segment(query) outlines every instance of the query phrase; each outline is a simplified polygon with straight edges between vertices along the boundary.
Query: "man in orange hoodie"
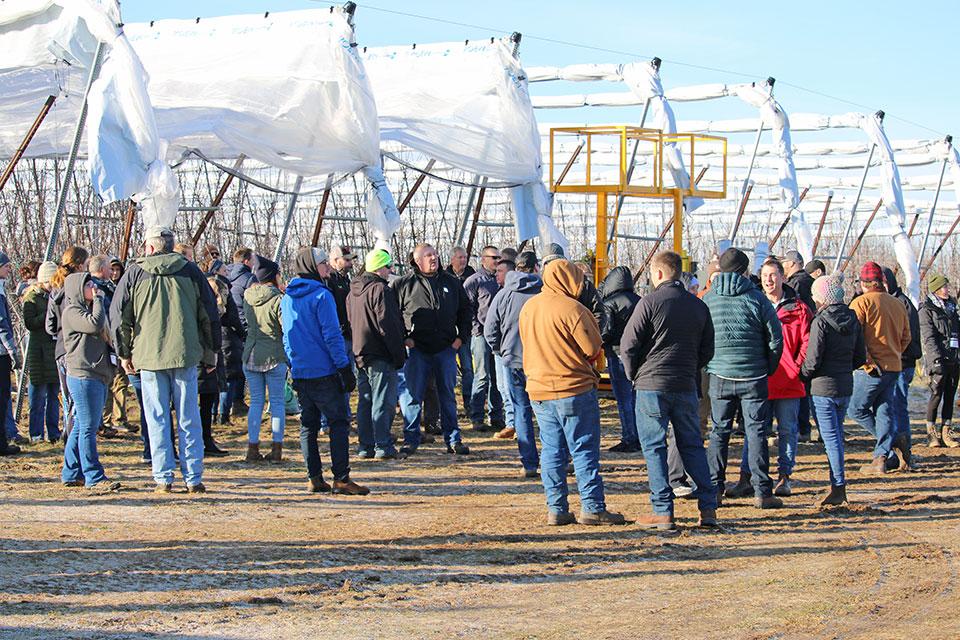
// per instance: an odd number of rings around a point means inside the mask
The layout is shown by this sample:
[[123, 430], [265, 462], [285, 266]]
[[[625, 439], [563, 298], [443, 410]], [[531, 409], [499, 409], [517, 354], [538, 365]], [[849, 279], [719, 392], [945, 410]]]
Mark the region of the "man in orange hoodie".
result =
[[576, 300], [585, 285], [583, 272], [565, 259], [554, 259], [544, 269], [542, 291], [527, 301], [518, 317], [523, 354], [523, 365], [527, 378], [526, 388], [539, 424], [542, 449], [540, 463], [548, 510], [548, 524], [558, 526], [578, 522], [569, 509], [567, 494], [567, 449], [572, 455], [581, 502], [580, 523], [589, 525], [624, 524], [623, 515], [607, 512], [599, 464], [600, 430], [597, 388], [599, 377], [593, 365], [603, 346], [597, 321], [589, 310]]

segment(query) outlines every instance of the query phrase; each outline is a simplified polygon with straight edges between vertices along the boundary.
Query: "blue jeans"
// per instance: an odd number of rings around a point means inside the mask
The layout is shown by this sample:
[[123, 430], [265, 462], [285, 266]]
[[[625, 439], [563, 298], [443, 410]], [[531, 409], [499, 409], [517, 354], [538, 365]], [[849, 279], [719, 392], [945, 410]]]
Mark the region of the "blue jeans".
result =
[[506, 427], [515, 427], [515, 410], [510, 395], [508, 380], [510, 374], [508, 369], [500, 356], [494, 355], [497, 388], [503, 402], [505, 423]]
[[222, 420], [229, 419], [234, 401], [239, 398], [242, 399], [244, 382], [244, 378], [231, 378], [227, 380], [226, 389], [221, 391], [219, 395], [219, 402], [218, 413]]
[[396, 452], [391, 436], [391, 427], [398, 399], [398, 375], [393, 363], [378, 359], [374, 360], [359, 368], [357, 384], [358, 395], [357, 426], [360, 451], [372, 453], [377, 451], [387, 454], [392, 454]]
[[568, 450], [572, 455], [582, 510], [591, 513], [598, 513], [606, 510], [604, 491], [599, 462], [600, 436], [599, 409], [596, 390], [591, 390], [578, 395], [555, 400], [534, 401], [532, 405], [540, 428], [541, 450], [541, 476], [545, 491], [547, 507], [553, 514], [569, 512], [567, 478], [567, 456]]
[[16, 420], [15, 414], [12, 402], [12, 394], [7, 400], [6, 425], [6, 431], [8, 440], [12, 441], [19, 435]]
[[912, 442], [908, 403], [909, 389], [914, 377], [915, 371], [915, 367], [909, 367], [903, 369], [898, 375], [894, 389], [894, 405], [893, 409], [894, 439], [900, 436], [905, 436], [908, 448], [911, 446]]
[[47, 437], [51, 442], [56, 440], [60, 437], [59, 418], [59, 383], [55, 382], [35, 385], [31, 382], [29, 386], [30, 400], [29, 431], [31, 438], [42, 438], [44, 434], [44, 426], [46, 426]]
[[[345, 339], [344, 341], [349, 365], [353, 370], [355, 376], [358, 375], [355, 358], [352, 348], [352, 341]], [[346, 410], [348, 423], [353, 417], [352, 411], [350, 404], [351, 393], [344, 392], [344, 396], [346, 401]], [[321, 415], [321, 425], [324, 430], [328, 429], [328, 424], [326, 414]]]
[[461, 434], [457, 417], [455, 393], [456, 375], [456, 353], [451, 346], [435, 354], [426, 353], [416, 347], [409, 349], [407, 361], [404, 368], [404, 386], [401, 407], [404, 414], [404, 443], [415, 450], [419, 446], [421, 439], [420, 425], [422, 410], [423, 395], [427, 385], [427, 378], [432, 374], [435, 378], [440, 408], [441, 427], [445, 444], [449, 446], [461, 442]]
[[769, 416], [769, 408], [767, 378], [751, 381], [738, 381], [721, 378], [711, 373], [710, 380], [710, 393], [713, 428], [709, 437], [708, 459], [711, 473], [711, 482], [717, 492], [724, 491], [730, 437], [738, 408], [742, 409], [744, 421], [745, 442], [749, 449], [748, 464], [755, 495], [759, 497], [769, 497], [772, 493], [772, 483], [769, 473], [769, 454], [766, 436], [766, 427]]
[[825, 448], [829, 466], [831, 486], [842, 486], [846, 485], [844, 470], [844, 429], [843, 424], [850, 396], [840, 397], [811, 396], [822, 441]]
[[62, 432], [68, 435], [73, 426], [74, 416], [73, 402], [70, 396], [70, 393], [66, 378], [66, 371], [64, 361], [64, 357], [60, 357], [57, 361], [58, 376], [60, 383], [63, 423]]
[[465, 341], [457, 352], [458, 369], [461, 382], [461, 393], [464, 413], [469, 416], [471, 405], [471, 394], [474, 381], [474, 377], [471, 345], [470, 341]]
[[84, 481], [85, 486], [90, 487], [106, 479], [103, 467], [99, 460], [97, 450], [97, 433], [107, 393], [107, 386], [99, 380], [67, 376], [67, 382], [76, 411], [76, 418], [67, 440], [64, 451], [64, 462], [62, 472], [62, 482]]
[[667, 439], [668, 425], [672, 423], [677, 447], [686, 472], [693, 480], [700, 510], [715, 510], [717, 506], [717, 492], [713, 490], [708, 463], [701, 436], [699, 421], [699, 400], [696, 391], [673, 392], [638, 390], [636, 394], [636, 407], [635, 414], [639, 440], [647, 466], [650, 498], [654, 514], [673, 516], [674, 496], [670, 483], [667, 450]]
[[187, 486], [196, 486], [202, 482], [204, 455], [198, 391], [197, 366], [154, 371], [141, 370], [140, 374], [143, 400], [149, 437], [154, 481], [159, 484], [173, 484], [176, 466], [173, 441], [171, 437], [172, 419], [170, 408], [172, 403], [177, 415], [179, 453], [181, 473]]
[[334, 374], [325, 377], [305, 379], [294, 379], [292, 385], [297, 394], [301, 409], [300, 443], [309, 478], [322, 476], [322, 465], [319, 451], [318, 438], [321, 427], [321, 415], [327, 418], [333, 476], [336, 481], [349, 481], [350, 470], [349, 463], [349, 426], [345, 396], [339, 375]]
[[534, 471], [539, 467], [539, 456], [537, 448], [533, 420], [533, 412], [530, 399], [525, 389], [526, 381], [525, 373], [522, 368], [507, 367], [505, 376], [509, 394], [514, 410], [514, 424], [516, 431], [518, 447], [522, 464], [525, 470]]
[[[770, 413], [768, 433], [772, 431], [772, 420], [776, 417], [778, 440], [778, 471], [780, 475], [791, 476], [795, 466], [799, 435], [798, 422], [799, 409], [802, 403], [807, 402], [806, 398], [797, 398], [795, 399], [780, 399], [770, 400]], [[745, 442], [741, 462], [741, 473], [749, 474], [748, 457], [749, 444]]]
[[622, 362], [612, 347], [604, 348], [612, 390], [616, 400], [621, 426], [621, 441], [626, 444], [637, 445], [638, 441], [637, 427], [638, 423], [635, 394], [632, 382], [627, 377]]
[[504, 411], [503, 400], [497, 387], [496, 380], [495, 364], [492, 349], [482, 336], [475, 336], [470, 339], [473, 358], [474, 377], [471, 395], [471, 406], [470, 415], [471, 421], [475, 424], [484, 422], [485, 406], [489, 409], [490, 425], [500, 427], [504, 425]]
[[900, 372], [883, 372], [880, 377], [873, 377], [858, 369], [854, 374], [854, 387], [848, 410], [850, 417], [877, 439], [872, 458], [890, 455], [894, 436], [894, 392]]
[[259, 444], [262, 419], [266, 402], [266, 396], [269, 392], [271, 423], [272, 442], [279, 443], [283, 441], [285, 422], [285, 411], [284, 390], [287, 373], [287, 366], [284, 362], [268, 371], [262, 372], [250, 370], [244, 367], [244, 374], [250, 390], [250, 401], [247, 419], [248, 437], [248, 442], [252, 444]]

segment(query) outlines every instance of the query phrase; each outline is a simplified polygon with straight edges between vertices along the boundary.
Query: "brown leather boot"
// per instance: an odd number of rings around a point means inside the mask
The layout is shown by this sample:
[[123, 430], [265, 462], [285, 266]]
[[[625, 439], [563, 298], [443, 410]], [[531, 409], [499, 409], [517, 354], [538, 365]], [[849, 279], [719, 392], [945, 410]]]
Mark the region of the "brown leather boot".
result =
[[830, 492], [821, 500], [820, 505], [821, 507], [826, 506], [839, 506], [847, 502], [847, 498], [846, 494], [845, 485], [838, 486], [831, 486]]
[[674, 530], [676, 527], [673, 516], [668, 514], [650, 514], [638, 517], [636, 521], [637, 525], [644, 529], [665, 531]]
[[370, 492], [369, 488], [359, 485], [348, 479], [343, 481], [334, 479], [332, 493], [338, 494], [363, 496], [369, 494]]
[[928, 448], [941, 448], [945, 445], [942, 440], [941, 429], [936, 423], [929, 422], [926, 424], [927, 444]]
[[282, 443], [278, 442], [273, 442], [271, 445], [271, 453], [263, 457], [265, 460], [276, 463], [280, 463], [282, 460]]
[[581, 524], [594, 526], [603, 525], [620, 525], [625, 524], [625, 519], [623, 515], [605, 510], [600, 512], [588, 512], [581, 509], [580, 516], [577, 521]]
[[516, 432], [514, 427], [505, 427], [496, 433], [495, 438], [500, 439], [514, 439]]
[[875, 458], [869, 463], [862, 466], [861, 465], [860, 472], [866, 475], [883, 475], [887, 473], [886, 464], [886, 456], [881, 455]]
[[950, 422], [945, 421], [943, 427], [941, 436], [943, 443], [946, 447], [953, 448], [960, 447], [960, 434], [954, 431]]
[[309, 478], [308, 488], [311, 493], [327, 493], [331, 491], [331, 487], [323, 478], [322, 473], [321, 475], [313, 476]]
[[556, 513], [551, 510], [548, 514], [547, 522], [548, 526], [563, 526], [577, 523], [575, 516], [569, 511], [560, 513]]
[[755, 493], [751, 482], [751, 478], [750, 474], [741, 473], [737, 484], [726, 489], [724, 496], [730, 498], [738, 498], [751, 496]]
[[245, 462], [259, 462], [263, 460], [263, 456], [260, 454], [259, 447], [259, 443], [248, 443], [247, 454], [246, 452]]

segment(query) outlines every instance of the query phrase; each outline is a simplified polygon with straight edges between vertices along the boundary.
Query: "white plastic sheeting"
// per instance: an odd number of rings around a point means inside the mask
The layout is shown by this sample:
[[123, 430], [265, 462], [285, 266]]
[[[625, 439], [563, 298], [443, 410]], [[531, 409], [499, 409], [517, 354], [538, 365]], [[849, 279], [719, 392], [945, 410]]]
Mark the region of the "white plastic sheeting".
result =
[[103, 61], [97, 81], [91, 86], [86, 124], [88, 168], [95, 190], [107, 203], [132, 197], [143, 204], [143, 220], [148, 224], [171, 224], [180, 198], [176, 178], [164, 161], [164, 143], [159, 137], [146, 87], [147, 77], [128, 40], [117, 27], [119, 12], [114, 2], [87, 0], [13, 0], [4, 3], [0, 15], [0, 50], [4, 50], [0, 73], [0, 119], [3, 123], [0, 148], [8, 156], [34, 118], [46, 95], [58, 95], [58, 107], [50, 123], [42, 126], [27, 151], [27, 156], [69, 154], [73, 128], [83, 104], [83, 89], [93, 63], [98, 42], [104, 43]]

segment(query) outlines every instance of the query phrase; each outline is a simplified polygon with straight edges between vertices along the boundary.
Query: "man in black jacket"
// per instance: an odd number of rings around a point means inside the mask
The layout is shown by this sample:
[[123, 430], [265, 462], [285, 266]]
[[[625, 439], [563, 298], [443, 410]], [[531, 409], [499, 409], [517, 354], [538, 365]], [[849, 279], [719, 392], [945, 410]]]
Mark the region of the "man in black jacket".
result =
[[470, 304], [463, 287], [457, 278], [441, 270], [437, 252], [430, 244], [421, 244], [415, 248], [413, 256], [415, 265], [410, 272], [394, 283], [406, 330], [405, 344], [408, 349], [408, 358], [404, 368], [404, 377], [409, 399], [403, 403], [405, 453], [414, 452], [421, 442], [420, 420], [423, 396], [428, 376], [433, 375], [436, 381], [441, 413], [441, 427], [448, 452], [464, 455], [469, 453], [469, 448], [461, 442], [461, 434], [457, 419], [455, 388], [457, 371], [456, 355], [461, 345], [470, 338], [471, 325]]
[[695, 483], [700, 515], [700, 526], [716, 526], [717, 493], [712, 482], [699, 426], [697, 386], [700, 370], [712, 359], [714, 350], [714, 332], [709, 309], [701, 300], [689, 293], [678, 279], [682, 269], [681, 256], [666, 250], [656, 255], [651, 263], [651, 282], [656, 289], [640, 301], [624, 330], [620, 346], [625, 371], [636, 387], [636, 413], [639, 438], [646, 461], [653, 515], [638, 517], [638, 523], [647, 528], [666, 530], [675, 528], [673, 516], [673, 493], [669, 483], [666, 441], [668, 422], [672, 424], [684, 467]]
[[[894, 388], [892, 411], [894, 442], [894, 448], [898, 450], [901, 456], [907, 458], [903, 462], [908, 468], [912, 466], [911, 451], [912, 443], [908, 403], [909, 389], [915, 374], [916, 361], [922, 357], [920, 320], [917, 308], [899, 286], [895, 273], [885, 266], [883, 272], [888, 293], [902, 302], [907, 310], [911, 335], [911, 342], [901, 355], [902, 368]], [[897, 457], [891, 456], [892, 460], [888, 460], [888, 467], [897, 468]]]
[[357, 427], [360, 444], [359, 451], [362, 458], [396, 459], [397, 453], [391, 438], [390, 428], [398, 398], [398, 369], [402, 368], [406, 360], [406, 352], [403, 344], [405, 329], [395, 292], [389, 288], [386, 279], [392, 271], [393, 262], [389, 253], [381, 249], [373, 249], [365, 258], [365, 272], [353, 280], [346, 304], [347, 314], [352, 333], [351, 340], [358, 370], [357, 386], [358, 392]]
[[[461, 384], [461, 392], [464, 415], [470, 416], [471, 394], [474, 381], [474, 375], [472, 359], [471, 340], [466, 340], [459, 350], [457, 356], [458, 368]], [[477, 271], [468, 264], [469, 256], [467, 252], [463, 247], [457, 246], [452, 250], [450, 263], [445, 270], [457, 278], [462, 284]]]
[[632, 453], [640, 450], [636, 427], [635, 400], [632, 382], [625, 374], [623, 365], [619, 356], [621, 339], [624, 329], [640, 299], [634, 291], [632, 274], [627, 266], [619, 266], [610, 271], [600, 287], [603, 292], [601, 334], [612, 391], [616, 399], [621, 426], [621, 440], [608, 451], [619, 453]]
[[786, 284], [790, 286], [801, 300], [806, 303], [812, 315], [816, 309], [816, 305], [812, 298], [811, 290], [814, 278], [805, 271], [803, 259], [800, 253], [795, 250], [786, 252], [781, 262], [784, 268], [784, 272], [786, 276]]

